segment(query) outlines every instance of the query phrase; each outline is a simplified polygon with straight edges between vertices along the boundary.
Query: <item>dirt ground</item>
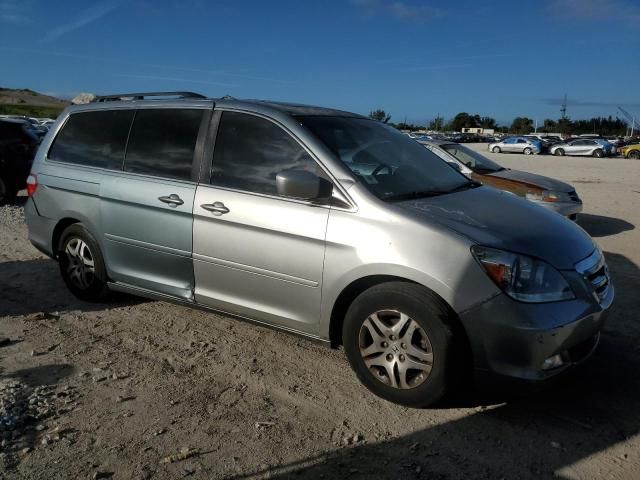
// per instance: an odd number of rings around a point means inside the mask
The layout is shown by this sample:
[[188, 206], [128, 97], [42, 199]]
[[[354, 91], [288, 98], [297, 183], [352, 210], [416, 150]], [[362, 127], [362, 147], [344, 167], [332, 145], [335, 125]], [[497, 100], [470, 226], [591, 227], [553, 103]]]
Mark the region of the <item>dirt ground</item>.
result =
[[621, 159], [564, 158], [487, 154], [505, 166], [545, 174], [573, 183], [586, 204], [580, 223], [605, 250], [618, 294], [596, 354], [579, 370], [537, 393], [501, 389], [492, 395], [471, 389], [439, 408], [420, 410], [403, 408], [374, 397], [357, 382], [340, 350], [334, 351], [282, 333], [174, 305], [125, 297], [100, 305], [81, 303], [66, 290], [53, 261], [42, 256], [28, 242], [22, 211], [23, 200], [0, 210], [0, 479], [115, 478], [124, 479], [223, 478], [311, 478], [337, 479], [382, 478], [437, 479], [499, 478], [640, 479], [640, 231], [640, 162]]

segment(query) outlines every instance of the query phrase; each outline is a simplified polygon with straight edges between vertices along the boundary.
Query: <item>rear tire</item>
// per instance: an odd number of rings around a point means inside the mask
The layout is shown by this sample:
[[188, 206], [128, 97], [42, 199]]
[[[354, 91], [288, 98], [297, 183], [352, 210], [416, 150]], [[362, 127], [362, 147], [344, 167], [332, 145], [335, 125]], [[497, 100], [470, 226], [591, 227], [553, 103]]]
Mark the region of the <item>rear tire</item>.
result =
[[523, 152], [526, 155], [531, 155], [533, 152], [534, 151], [530, 148], [528, 147], [524, 149]]
[[373, 287], [360, 294], [349, 307], [344, 320], [342, 337], [346, 355], [357, 377], [371, 392], [389, 401], [411, 407], [426, 407], [440, 400], [460, 380], [465, 358], [462, 348], [458, 351], [459, 338], [454, 335], [453, 321], [447, 308], [438, 297], [424, 287], [406, 282], [387, 282]]
[[634, 150], [628, 153], [627, 158], [636, 159], [640, 159], [640, 151], [636, 150]]
[[497, 154], [500, 153], [501, 153], [501, 151], [500, 147], [496, 146], [494, 148], [493, 146], [492, 152]]
[[554, 155], [557, 156], [563, 156], [565, 155], [565, 151], [561, 148], [559, 148], [555, 150]]
[[62, 233], [57, 254], [61, 274], [65, 283], [72, 293], [79, 299], [92, 302], [100, 302], [106, 300], [110, 293], [107, 284], [107, 277], [102, 254], [97, 242], [88, 230], [81, 224], [77, 223], [70, 226]]
[[604, 151], [601, 149], [597, 149], [593, 152], [592, 156], [599, 158], [603, 158], [604, 156]]

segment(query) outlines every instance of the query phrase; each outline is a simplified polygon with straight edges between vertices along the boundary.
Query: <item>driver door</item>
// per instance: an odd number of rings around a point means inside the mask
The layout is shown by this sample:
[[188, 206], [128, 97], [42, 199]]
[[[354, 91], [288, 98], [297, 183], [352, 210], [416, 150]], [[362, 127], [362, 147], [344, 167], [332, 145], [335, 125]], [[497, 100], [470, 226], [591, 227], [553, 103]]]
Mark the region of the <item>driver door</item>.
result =
[[277, 195], [275, 177], [279, 172], [287, 170], [307, 170], [326, 177], [323, 171], [302, 145], [286, 131], [270, 120], [253, 114], [224, 111], [218, 128], [209, 184], [198, 184], [194, 205], [194, 226], [193, 254], [196, 301], [216, 309], [287, 328], [311, 334], [318, 334], [326, 228], [330, 207]]

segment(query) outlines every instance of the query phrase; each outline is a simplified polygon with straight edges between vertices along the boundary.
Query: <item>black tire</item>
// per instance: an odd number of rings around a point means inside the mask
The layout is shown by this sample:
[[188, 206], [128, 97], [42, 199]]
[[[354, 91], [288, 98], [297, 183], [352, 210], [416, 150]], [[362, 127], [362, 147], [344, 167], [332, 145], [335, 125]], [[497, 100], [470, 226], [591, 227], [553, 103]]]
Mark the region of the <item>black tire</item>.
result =
[[531, 155], [533, 152], [533, 150], [531, 148], [527, 147], [523, 150], [523, 154], [527, 155]]
[[636, 150], [632, 150], [632, 151], [628, 153], [627, 158], [636, 159], [640, 159], [640, 151]]
[[[461, 335], [454, 335], [454, 326], [447, 308], [439, 298], [422, 286], [406, 282], [388, 282], [370, 288], [357, 297], [347, 311], [343, 326], [342, 338], [347, 358], [359, 380], [373, 393], [391, 402], [412, 407], [426, 407], [439, 401], [455, 386], [462, 377], [465, 355], [461, 347]], [[405, 375], [405, 389], [390, 385], [384, 368], [373, 366], [368, 368], [361, 352], [363, 338], [361, 330], [365, 328], [363, 325], [374, 313], [382, 311], [395, 311], [404, 313], [420, 327], [411, 334], [414, 340], [408, 339], [414, 345], [416, 336], [425, 343], [423, 334], [426, 334], [432, 356], [431, 370], [426, 375], [422, 372], [414, 377], [412, 381], [422, 382], [408, 388], [409, 373]], [[403, 337], [387, 336], [396, 355], [392, 369], [395, 379], [400, 365], [407, 365], [401, 362], [415, 360], [410, 351], [400, 349], [407, 346], [397, 343], [408, 338], [407, 328]], [[388, 348], [384, 353], [374, 353], [376, 360], [393, 357]], [[408, 354], [403, 361], [403, 351]], [[372, 336], [371, 347], [375, 342]]]
[[[101, 302], [107, 299], [110, 293], [107, 284], [107, 277], [102, 254], [98, 243], [88, 230], [81, 223], [76, 223], [65, 229], [60, 238], [57, 256], [62, 277], [66, 285], [75, 296], [81, 300], [93, 302]], [[78, 268], [82, 268], [79, 257], [93, 263], [93, 272], [86, 272], [88, 267], [83, 263], [85, 274], [78, 274]], [[83, 252], [75, 257], [67, 253], [67, 249], [73, 250], [77, 245], [80, 250], [81, 242], [86, 245], [86, 249], [82, 247]]]
[[500, 153], [501, 153], [501, 148], [497, 146], [496, 146], [492, 148], [492, 152], [497, 154]]
[[599, 158], [603, 158], [604, 156], [604, 151], [601, 149], [597, 149], [593, 152], [592, 156]]
[[559, 148], [555, 150], [554, 155], [557, 156], [564, 156], [565, 154], [564, 150], [561, 148]]
[[0, 175], [0, 205], [3, 205], [7, 203], [12, 202], [16, 198], [18, 191], [7, 178]]

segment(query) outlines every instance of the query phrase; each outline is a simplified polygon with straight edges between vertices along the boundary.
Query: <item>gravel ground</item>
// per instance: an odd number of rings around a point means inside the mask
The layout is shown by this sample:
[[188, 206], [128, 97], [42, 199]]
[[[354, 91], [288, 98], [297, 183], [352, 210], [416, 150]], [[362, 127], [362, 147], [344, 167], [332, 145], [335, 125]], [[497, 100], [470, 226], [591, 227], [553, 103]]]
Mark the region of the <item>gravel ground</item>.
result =
[[579, 370], [537, 393], [499, 389], [490, 393], [468, 390], [438, 408], [413, 411], [376, 398], [358, 384], [343, 355], [289, 335], [165, 303], [122, 297], [101, 305], [79, 302], [65, 289], [54, 262], [42, 256], [28, 243], [21, 202], [0, 209], [0, 478], [54, 479], [59, 478], [290, 478], [410, 478], [439, 479], [495, 478], [640, 479], [640, 328], [640, 268], [640, 163], [621, 159], [562, 158], [488, 154], [503, 165], [552, 176], [574, 183], [586, 204], [580, 223], [605, 249], [618, 295], [596, 355]]

